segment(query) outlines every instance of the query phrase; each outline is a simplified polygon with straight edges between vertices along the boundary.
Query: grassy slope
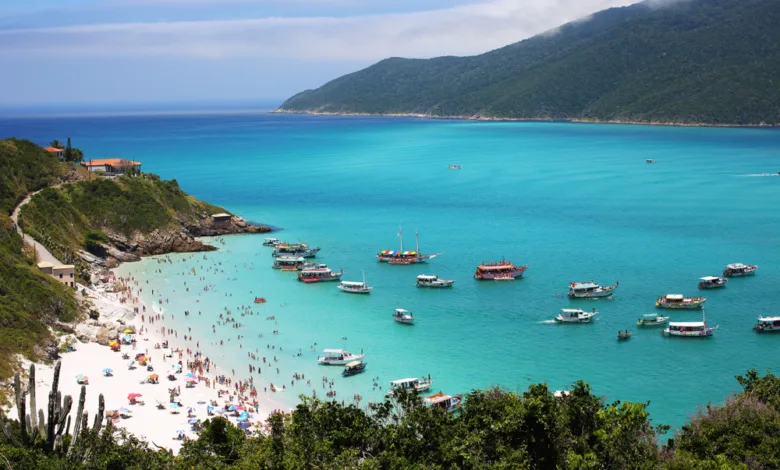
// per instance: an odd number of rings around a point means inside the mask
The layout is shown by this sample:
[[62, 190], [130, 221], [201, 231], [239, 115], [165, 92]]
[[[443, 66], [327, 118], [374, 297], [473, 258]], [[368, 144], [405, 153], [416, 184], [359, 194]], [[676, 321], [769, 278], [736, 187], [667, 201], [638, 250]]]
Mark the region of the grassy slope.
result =
[[642, 4], [599, 12], [588, 21], [565, 25], [556, 34], [539, 36], [474, 57], [443, 57], [429, 60], [387, 59], [363, 70], [331, 81], [318, 89], [299, 93], [281, 105], [282, 110], [369, 113], [414, 113], [447, 116], [470, 116], [478, 114], [488, 117], [525, 118], [612, 119], [727, 124], [780, 123], [780, 89], [775, 78], [780, 72], [780, 2], [773, 0], [691, 0], [654, 10]]
[[24, 198], [25, 194], [55, 182], [67, 170], [56, 159], [28, 140], [0, 140], [0, 241], [0, 380], [10, 377], [13, 370], [13, 359], [18, 352], [29, 358], [37, 359], [35, 346], [51, 337], [46, 325], [56, 320], [70, 321], [78, 317], [78, 309], [72, 294], [57, 282], [37, 270], [31, 254], [24, 252], [22, 243], [8, 216], [17, 202]]

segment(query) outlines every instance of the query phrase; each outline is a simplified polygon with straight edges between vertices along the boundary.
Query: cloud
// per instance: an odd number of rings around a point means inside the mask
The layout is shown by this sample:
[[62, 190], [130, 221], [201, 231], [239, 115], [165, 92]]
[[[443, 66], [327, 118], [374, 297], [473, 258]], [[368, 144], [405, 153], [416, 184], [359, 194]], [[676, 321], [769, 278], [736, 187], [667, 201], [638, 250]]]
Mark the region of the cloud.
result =
[[211, 21], [180, 21], [112, 23], [8, 30], [0, 32], [0, 55], [17, 54], [96, 56], [164, 56], [214, 59], [235, 58], [272, 58], [339, 61], [376, 60], [390, 56], [423, 57], [476, 54], [512, 43], [590, 14], [600, 9], [636, 3], [631, 0], [491, 0], [449, 8], [417, 12], [367, 15], [354, 17], [272, 17]]

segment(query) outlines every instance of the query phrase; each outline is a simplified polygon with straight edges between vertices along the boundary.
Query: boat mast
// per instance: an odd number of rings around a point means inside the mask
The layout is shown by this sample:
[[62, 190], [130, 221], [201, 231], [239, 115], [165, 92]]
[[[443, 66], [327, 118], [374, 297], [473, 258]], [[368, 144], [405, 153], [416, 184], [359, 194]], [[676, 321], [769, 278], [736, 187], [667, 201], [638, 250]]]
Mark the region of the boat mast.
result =
[[364, 268], [362, 271], [363, 279], [363, 283], [364, 287], [366, 286], [365, 273]]
[[402, 254], [403, 250], [403, 243], [402, 228], [403, 227], [399, 226], [399, 230], [398, 235], [400, 238], [400, 251]]
[[417, 228], [415, 233], [416, 239], [416, 251], [418, 257], [419, 255], [419, 236]]

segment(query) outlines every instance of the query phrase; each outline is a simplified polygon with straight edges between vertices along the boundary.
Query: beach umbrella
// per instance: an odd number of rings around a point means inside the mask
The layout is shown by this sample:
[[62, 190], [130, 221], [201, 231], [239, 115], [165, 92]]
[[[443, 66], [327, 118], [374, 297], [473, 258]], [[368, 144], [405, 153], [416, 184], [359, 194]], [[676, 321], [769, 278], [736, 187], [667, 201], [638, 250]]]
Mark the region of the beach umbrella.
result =
[[243, 422], [247, 421], [248, 418], [246, 417], [239, 417], [235, 420], [238, 422]]
[[125, 407], [122, 408], [120, 408], [119, 411], [125, 413], [130, 413], [133, 411]]
[[134, 400], [137, 398], [142, 396], [142, 394], [138, 393], [130, 393], [127, 398], [129, 399], [127, 400]]
[[132, 360], [128, 362], [128, 367], [133, 366], [135, 363], [135, 361], [132, 361]]
[[153, 379], [157, 379], [159, 378], [158, 374], [151, 374], [149, 377]]
[[189, 373], [185, 374], [185, 377], [195, 377], [195, 374], [193, 373]]
[[181, 370], [182, 366], [179, 364], [175, 364], [172, 366], [174, 369]]
[[198, 422], [200, 420], [197, 418], [193, 418], [188, 421], [189, 424], [194, 424]]
[[185, 434], [185, 431], [183, 430], [177, 430], [176, 433], [180, 435]]
[[207, 411], [213, 411], [214, 409], [214, 407], [212, 406], [207, 406]]
[[108, 373], [112, 373], [113, 371], [113, 370], [109, 368], [105, 368], [104, 370], [103, 368], [103, 373], [108, 374]]
[[232, 405], [231, 404], [228, 408], [229, 411], [235, 411], [236, 409], [236, 407]]
[[172, 402], [171, 404], [170, 402], [170, 407], [173, 408], [180, 408], [180, 405], [178, 403]]
[[133, 330], [129, 329], [127, 329], [123, 331], [125, 332], [123, 333], [128, 334], [133, 333]]
[[226, 413], [225, 410], [219, 409], [218, 409], [214, 410], [214, 411], [219, 414], [223, 414]]
[[249, 428], [252, 426], [247, 422], [242, 422], [238, 424], [238, 426], [240, 429], [244, 429], [244, 430]]
[[132, 339], [130, 335], [126, 334], [123, 337], [124, 340], [129, 341]]
[[187, 377], [186, 380], [188, 382], [197, 382], [197, 379], [193, 377]]

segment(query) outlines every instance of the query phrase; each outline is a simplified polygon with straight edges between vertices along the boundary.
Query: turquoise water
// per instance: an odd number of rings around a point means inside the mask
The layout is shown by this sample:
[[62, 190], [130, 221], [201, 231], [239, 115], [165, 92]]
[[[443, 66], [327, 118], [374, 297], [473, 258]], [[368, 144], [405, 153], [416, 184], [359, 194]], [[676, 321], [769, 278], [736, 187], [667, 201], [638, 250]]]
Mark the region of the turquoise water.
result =
[[[242, 114], [238, 115], [101, 117], [0, 120], [0, 135], [25, 135], [40, 143], [68, 136], [90, 156], [141, 159], [145, 170], [176, 179], [185, 191], [253, 220], [282, 228], [277, 237], [322, 246], [321, 261], [345, 270], [345, 280], [360, 280], [362, 269], [375, 291], [369, 296], [342, 295], [333, 283], [302, 285], [290, 274], [270, 269], [270, 249], [261, 246], [262, 237], [228, 237], [218, 253], [170, 256], [176, 263], [160, 265], [153, 259], [122, 266], [121, 273], [140, 276], [171, 300], [162, 307], [174, 315], [180, 335], [190, 326], [206, 352], [245, 375], [248, 350], [279, 356], [280, 375], [264, 368], [259, 380], [289, 385], [292, 371], [304, 372], [317, 386], [322, 375], [335, 379], [340, 400], [359, 393], [368, 398], [379, 398], [371, 379], [378, 376], [383, 387], [392, 379], [431, 373], [435, 389], [451, 394], [496, 385], [522, 390], [530, 383], [544, 381], [557, 390], [581, 378], [609, 400], [650, 401], [654, 422], [677, 426], [706, 401], [720, 402], [738, 387], [733, 377], [750, 368], [775, 370], [780, 354], [780, 335], [757, 335], [751, 329], [757, 315], [779, 315], [780, 247], [780, 177], [755, 176], [780, 171], [780, 132], [770, 129], [715, 129], [545, 123], [486, 123], [368, 118], [330, 118]], [[652, 312], [655, 297], [668, 293], [697, 294], [697, 278], [718, 273], [731, 261], [760, 265], [754, 278], [732, 279], [725, 290], [705, 291], [708, 323], [721, 325], [714, 339], [663, 339], [655, 329], [636, 329], [638, 315]], [[427, 266], [393, 266], [377, 263], [374, 256], [379, 249], [396, 249], [398, 226], [403, 224], [406, 247], [414, 246], [414, 231], [419, 229], [422, 252], [443, 253]], [[316, 356], [322, 348], [341, 348], [367, 352], [368, 372], [343, 380], [337, 368], [317, 367]], [[476, 282], [471, 276], [477, 263], [503, 258], [532, 266], [518, 282]], [[621, 281], [614, 300], [571, 301], [564, 296], [569, 282], [593, 279], [603, 284]], [[249, 304], [256, 294], [270, 299], [251, 316], [238, 317], [244, 328], [212, 327], [221, 311]], [[601, 311], [593, 325], [556, 325], [549, 322], [565, 306]], [[415, 289], [415, 275], [428, 272], [457, 281], [452, 291]], [[411, 328], [395, 324], [390, 315], [399, 306], [414, 312], [418, 323]], [[274, 397], [291, 404], [309, 388], [301, 383]], [[699, 320], [699, 312], [672, 312], [673, 321]], [[617, 343], [616, 330], [630, 328], [635, 334], [630, 341]], [[221, 349], [205, 343], [220, 339], [227, 342]], [[451, 162], [463, 166], [460, 171], [446, 169]], [[215, 287], [206, 293], [200, 289], [208, 282]], [[181, 274], [194, 267], [197, 275]]]

